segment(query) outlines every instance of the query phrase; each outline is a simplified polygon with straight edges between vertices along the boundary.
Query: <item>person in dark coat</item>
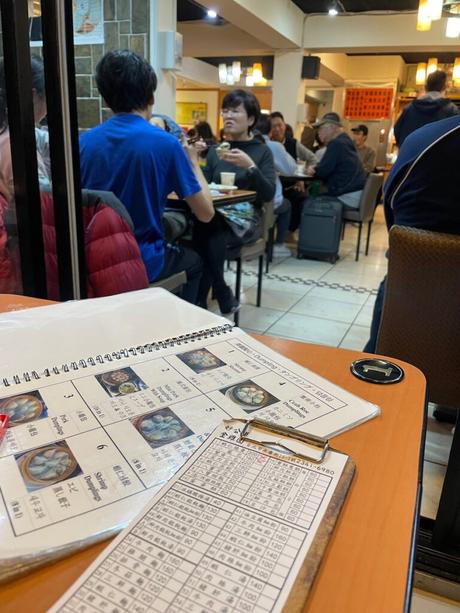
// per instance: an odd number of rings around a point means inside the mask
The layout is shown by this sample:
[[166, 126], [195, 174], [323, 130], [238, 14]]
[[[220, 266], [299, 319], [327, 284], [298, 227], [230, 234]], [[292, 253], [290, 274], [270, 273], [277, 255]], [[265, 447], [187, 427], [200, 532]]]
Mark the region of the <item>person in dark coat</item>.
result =
[[437, 121], [459, 114], [460, 112], [456, 105], [451, 101], [444, 97], [447, 77], [446, 72], [438, 70], [430, 74], [427, 79], [425, 89], [426, 93], [406, 107], [398, 119], [394, 127], [394, 132], [396, 143], [400, 149], [408, 135], [417, 129], [429, 123]]

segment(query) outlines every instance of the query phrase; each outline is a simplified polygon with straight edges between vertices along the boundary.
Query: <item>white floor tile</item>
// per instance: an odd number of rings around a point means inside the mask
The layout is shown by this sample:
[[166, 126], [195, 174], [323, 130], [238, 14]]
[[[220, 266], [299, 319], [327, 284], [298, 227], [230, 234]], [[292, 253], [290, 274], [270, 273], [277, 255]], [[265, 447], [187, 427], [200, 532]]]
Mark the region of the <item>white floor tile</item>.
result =
[[421, 515], [433, 519], [436, 517], [440, 496], [444, 480], [446, 470], [445, 466], [427, 461], [425, 461], [423, 471], [423, 492], [421, 508]]
[[364, 326], [370, 328], [371, 323], [372, 319], [374, 305], [373, 302], [369, 304], [366, 301], [366, 303], [359, 312], [356, 318], [353, 323], [357, 325]]
[[342, 302], [335, 300], [328, 300], [321, 297], [314, 296], [307, 294], [290, 309], [290, 313], [294, 313], [318, 317], [351, 324], [361, 309], [360, 305], [347, 302]]
[[266, 331], [270, 335], [280, 336], [302, 341], [333, 346], [337, 346], [340, 341], [348, 329], [349, 325], [344, 323], [292, 313], [288, 313], [282, 317], [272, 326]]
[[[265, 284], [263, 284], [262, 299], [262, 306], [270, 309], [274, 309], [280, 311], [288, 311], [294, 304], [298, 302], [301, 297], [297, 294], [292, 293], [288, 291], [283, 292], [276, 290], [265, 288]], [[257, 287], [253, 287], [245, 291], [242, 302], [249, 304], [255, 305], [257, 298]]]
[[366, 326], [352, 325], [343, 339], [340, 344], [340, 348], [350, 349], [360, 351], [362, 351], [364, 346], [369, 338], [369, 327]]
[[452, 431], [453, 425], [445, 422], [439, 422], [431, 416], [428, 416], [427, 421], [427, 430], [425, 448], [425, 459], [440, 464], [448, 465], [447, 464], [453, 437]]
[[239, 326], [259, 332], [264, 332], [281, 317], [283, 316], [282, 312], [275, 310], [246, 304], [241, 306], [239, 317]]
[[366, 302], [370, 295], [369, 291], [360, 293], [353, 291], [348, 291], [341, 289], [337, 289], [326, 287], [319, 287], [313, 286], [309, 295], [325, 299], [336, 300], [340, 302], [345, 302], [355, 304], [362, 305]]
[[412, 596], [412, 600], [411, 613], [458, 613], [460, 609], [460, 603], [440, 597], [414, 588]]
[[311, 291], [314, 286], [310, 284], [311, 285], [307, 285], [300, 283], [294, 283], [290, 281], [284, 281], [264, 278], [263, 283], [263, 292], [266, 290], [273, 290], [297, 295], [302, 296]]

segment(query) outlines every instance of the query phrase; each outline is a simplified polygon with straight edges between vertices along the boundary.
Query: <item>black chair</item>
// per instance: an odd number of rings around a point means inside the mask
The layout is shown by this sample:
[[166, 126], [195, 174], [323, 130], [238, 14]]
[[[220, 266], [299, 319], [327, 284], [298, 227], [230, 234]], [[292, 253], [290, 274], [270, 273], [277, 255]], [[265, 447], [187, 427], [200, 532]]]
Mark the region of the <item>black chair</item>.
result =
[[[246, 244], [234, 250], [230, 250], [228, 254], [228, 261], [236, 261], [236, 273], [235, 296], [238, 301], [240, 300], [241, 290], [242, 262], [258, 259], [258, 270], [257, 293], [256, 306], [260, 308], [261, 304], [263, 272], [264, 259], [267, 248], [268, 236], [269, 236], [270, 224], [273, 225], [274, 215], [274, 206], [273, 201], [264, 204], [262, 223], [263, 229], [261, 238], [257, 239], [253, 242]], [[239, 325], [239, 312], [237, 311], [234, 316], [235, 325]]]
[[359, 224], [355, 261], [359, 261], [359, 256], [362, 228], [363, 223], [368, 223], [368, 228], [365, 253], [366, 257], [368, 254], [371, 230], [377, 201], [377, 197], [383, 183], [383, 174], [370, 173], [366, 181], [360, 200], [359, 206], [356, 210], [344, 208], [342, 222], [343, 222], [342, 233], [343, 240], [346, 222], [353, 222]]

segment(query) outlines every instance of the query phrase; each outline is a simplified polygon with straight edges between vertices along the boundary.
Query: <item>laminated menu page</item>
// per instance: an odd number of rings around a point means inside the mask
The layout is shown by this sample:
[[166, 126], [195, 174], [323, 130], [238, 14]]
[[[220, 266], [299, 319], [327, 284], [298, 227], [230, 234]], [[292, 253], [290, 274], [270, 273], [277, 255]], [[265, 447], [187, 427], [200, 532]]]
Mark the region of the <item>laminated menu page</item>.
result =
[[146, 613], [214, 612], [219, 613], [243, 612], [256, 613], [301, 611], [353, 476], [354, 466], [348, 456], [328, 450], [321, 463], [245, 439], [240, 420], [231, 420], [218, 428], [126, 529], [95, 561], [84, 574], [51, 609], [49, 613], [96, 613], [107, 611]]
[[330, 436], [354, 426], [378, 414], [378, 408], [274, 352], [219, 317], [192, 306], [160, 288], [106, 298], [61, 304], [0, 315], [0, 412], [9, 415], [9, 428], [0, 448], [0, 581], [121, 530], [174, 474], [223, 419], [255, 417], [322, 436]]

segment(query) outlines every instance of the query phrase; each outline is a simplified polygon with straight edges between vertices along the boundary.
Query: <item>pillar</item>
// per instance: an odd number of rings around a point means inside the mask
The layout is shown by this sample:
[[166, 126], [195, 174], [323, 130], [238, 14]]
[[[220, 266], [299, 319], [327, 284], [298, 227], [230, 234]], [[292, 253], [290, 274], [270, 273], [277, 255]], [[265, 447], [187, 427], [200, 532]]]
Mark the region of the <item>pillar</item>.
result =
[[301, 121], [306, 120], [298, 115], [298, 105], [305, 103], [305, 87], [301, 75], [303, 58], [304, 56], [303, 49], [293, 51], [276, 53], [274, 63], [272, 111], [279, 111], [283, 114], [285, 121], [293, 127], [295, 136], [299, 137], [303, 127]]
[[164, 113], [175, 119], [176, 111], [176, 77], [174, 72], [170, 70], [165, 70], [161, 68], [161, 51], [158, 33], [161, 31], [176, 31], [177, 25], [177, 5], [176, 0], [151, 0], [150, 31], [150, 61], [155, 70], [158, 80], [158, 85], [155, 95], [154, 112]]

